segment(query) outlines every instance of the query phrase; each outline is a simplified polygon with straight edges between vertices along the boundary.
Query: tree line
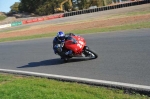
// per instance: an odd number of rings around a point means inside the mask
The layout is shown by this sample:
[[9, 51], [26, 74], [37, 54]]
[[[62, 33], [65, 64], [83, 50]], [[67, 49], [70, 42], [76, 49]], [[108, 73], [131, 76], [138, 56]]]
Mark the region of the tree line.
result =
[[[48, 15], [60, 12], [62, 12], [62, 10], [57, 10], [57, 8], [60, 8], [61, 3], [66, 0], [20, 0], [20, 2], [16, 2], [10, 7], [11, 9], [10, 13], [11, 12], [24, 12], [33, 13], [39, 15]], [[70, 8], [72, 12], [73, 11], [87, 9], [92, 6], [96, 6], [99, 7], [107, 5], [112, 3], [112, 0], [71, 0], [72, 4], [72, 6], [68, 3], [70, 2], [65, 2], [63, 5], [63, 11], [70, 11]]]

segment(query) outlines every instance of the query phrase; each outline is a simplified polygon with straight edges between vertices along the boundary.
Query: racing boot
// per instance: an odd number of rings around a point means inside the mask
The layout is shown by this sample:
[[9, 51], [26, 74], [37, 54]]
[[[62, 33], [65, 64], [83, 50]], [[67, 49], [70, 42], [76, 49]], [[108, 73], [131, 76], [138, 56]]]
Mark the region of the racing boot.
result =
[[70, 50], [66, 52], [65, 55], [71, 55], [72, 54], [72, 50]]

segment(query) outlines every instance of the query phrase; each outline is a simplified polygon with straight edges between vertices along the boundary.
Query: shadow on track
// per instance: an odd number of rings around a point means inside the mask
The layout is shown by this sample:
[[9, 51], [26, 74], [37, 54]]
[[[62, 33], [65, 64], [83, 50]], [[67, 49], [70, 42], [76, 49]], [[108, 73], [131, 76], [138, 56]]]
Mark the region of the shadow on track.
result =
[[[16, 67], [19, 68], [25, 68], [34, 67], [45, 66], [58, 65], [62, 64], [66, 64], [64, 61], [59, 58], [55, 59], [46, 60], [38, 62], [33, 62], [27, 64], [27, 65]], [[72, 59], [67, 62], [67, 63], [78, 62], [83, 61], [87, 61], [88, 59], [81, 58], [79, 59]]]

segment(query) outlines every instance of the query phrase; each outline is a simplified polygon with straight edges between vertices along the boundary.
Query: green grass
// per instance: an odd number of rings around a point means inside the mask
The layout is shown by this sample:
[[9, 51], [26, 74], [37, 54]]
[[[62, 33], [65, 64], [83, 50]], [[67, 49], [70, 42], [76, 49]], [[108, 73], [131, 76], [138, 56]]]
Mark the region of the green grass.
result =
[[[91, 28], [79, 30], [65, 31], [66, 32], [71, 32], [77, 34], [82, 34], [97, 33], [106, 32], [115, 31], [124, 30], [137, 29], [146, 28], [150, 28], [150, 21], [146, 22], [143, 22], [139, 23], [129, 24], [117, 26], [110, 27], [100, 28]], [[11, 41], [22, 40], [34, 39], [38, 38], [51, 37], [55, 36], [57, 34], [53, 32], [52, 33], [48, 33], [37, 35], [28, 36], [20, 37], [5, 38], [1, 38], [0, 41], [1, 42]]]
[[110, 88], [101, 87], [97, 86], [93, 86], [82, 84], [66, 82], [59, 81], [47, 79], [45, 78], [31, 77], [27, 76], [25, 77], [17, 75], [3, 74], [0, 74], [0, 99], [150, 99], [148, 96], [138, 94], [134, 93], [135, 94], [125, 94], [123, 90], [114, 89]]
[[0, 21], [4, 20], [6, 17], [7, 16], [0, 15]]
[[129, 24], [123, 25], [110, 27], [102, 28], [94, 28], [82, 30], [75, 30], [74, 32], [78, 34], [87, 33], [95, 33], [106, 32], [117, 31], [126, 30], [137, 29], [146, 28], [150, 28], [150, 22], [141, 22], [143, 23]]
[[142, 15], [146, 14], [150, 14], [150, 10], [145, 10], [147, 11], [139, 11], [126, 13], [125, 15], [129, 16]]
[[146, 11], [141, 11], [129, 12], [121, 14], [116, 14], [107, 16], [106, 18], [114, 18], [118, 17], [118, 18], [122, 17], [131, 16], [141, 15], [150, 14], [150, 10], [144, 10]]
[[51, 37], [57, 34], [55, 33], [47, 33], [45, 34], [36, 35], [28, 36], [24, 36], [18, 37], [4, 38], [0, 39], [0, 43], [1, 42], [13, 41], [24, 40], [34, 39], [46, 37]]

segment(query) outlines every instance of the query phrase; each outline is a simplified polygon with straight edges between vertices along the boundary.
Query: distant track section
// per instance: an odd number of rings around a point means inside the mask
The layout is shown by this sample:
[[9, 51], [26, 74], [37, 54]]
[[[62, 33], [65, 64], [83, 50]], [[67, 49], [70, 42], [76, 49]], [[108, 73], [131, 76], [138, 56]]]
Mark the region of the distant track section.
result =
[[140, 0], [138, 1], [128, 2], [124, 2], [117, 4], [110, 5], [96, 8], [90, 9], [88, 9], [76, 11], [64, 13], [64, 17], [67, 17], [77, 15], [91, 13], [95, 12], [104, 11], [108, 10], [121, 8], [126, 7], [134, 6], [139, 5], [150, 3], [150, 0]]
[[108, 10], [121, 8], [126, 7], [134, 6], [139, 5], [146, 4], [150, 3], [150, 0], [142, 0], [140, 1], [128, 2], [118, 3], [120, 4], [115, 4], [107, 6], [100, 7], [98, 8], [90, 9], [75, 11], [64, 13], [59, 14], [51, 15], [40, 17], [25, 19], [27, 20], [14, 21], [9, 24], [7, 23], [8, 24], [4, 24], [0, 23], [3, 25], [0, 25], [0, 29], [4, 28], [13, 27], [21, 25], [35, 23], [35, 22], [39, 22], [43, 21], [56, 19], [59, 18], [72, 16], [77, 15], [91, 13], [102, 11], [104, 11]]

